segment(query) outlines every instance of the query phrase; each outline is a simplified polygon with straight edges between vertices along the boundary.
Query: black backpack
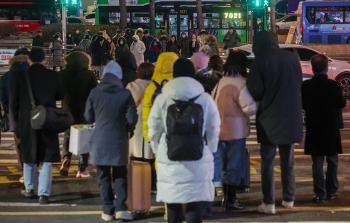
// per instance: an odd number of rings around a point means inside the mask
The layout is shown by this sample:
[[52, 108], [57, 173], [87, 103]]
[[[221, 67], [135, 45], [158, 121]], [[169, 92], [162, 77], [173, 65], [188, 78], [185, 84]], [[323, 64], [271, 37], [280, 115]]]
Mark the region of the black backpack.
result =
[[200, 95], [187, 101], [173, 100], [176, 102], [169, 106], [167, 112], [166, 122], [167, 130], [167, 142], [168, 150], [167, 154], [170, 161], [193, 161], [201, 159], [203, 155], [203, 150], [205, 138], [203, 135], [204, 113], [203, 109], [201, 105], [194, 102], [199, 98]]
[[153, 82], [152, 80], [153, 84], [157, 87], [156, 88], [153, 94], [151, 100], [153, 106], [154, 102], [158, 95], [160, 95], [162, 93], [162, 89], [164, 85], [169, 81], [165, 79], [166, 80], [163, 80], [160, 84], [153, 80]]

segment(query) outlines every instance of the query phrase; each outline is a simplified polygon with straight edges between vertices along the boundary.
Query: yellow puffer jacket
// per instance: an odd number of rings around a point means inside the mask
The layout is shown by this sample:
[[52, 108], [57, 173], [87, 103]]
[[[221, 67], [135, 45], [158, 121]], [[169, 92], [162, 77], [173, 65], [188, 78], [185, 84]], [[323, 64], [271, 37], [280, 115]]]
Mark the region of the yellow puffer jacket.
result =
[[[153, 74], [152, 79], [153, 80], [160, 84], [163, 80], [172, 80], [173, 78], [173, 66], [178, 57], [175, 53], [169, 52], [163, 52], [159, 57], [157, 61], [155, 69]], [[146, 89], [145, 91], [143, 105], [142, 119], [143, 125], [143, 131], [146, 142], [149, 142], [148, 129], [147, 123], [150, 112], [152, 105], [152, 97], [156, 89], [156, 88], [155, 84], [151, 83]]]

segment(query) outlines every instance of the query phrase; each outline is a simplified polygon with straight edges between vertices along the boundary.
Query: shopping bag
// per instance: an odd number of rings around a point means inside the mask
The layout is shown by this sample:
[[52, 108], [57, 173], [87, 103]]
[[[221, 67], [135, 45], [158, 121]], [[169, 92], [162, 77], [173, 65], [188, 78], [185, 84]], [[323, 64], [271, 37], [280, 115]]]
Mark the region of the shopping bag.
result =
[[70, 135], [69, 150], [72, 154], [77, 155], [88, 153], [90, 152], [90, 148], [89, 143], [94, 130], [94, 126], [92, 125], [72, 125], [70, 131]]

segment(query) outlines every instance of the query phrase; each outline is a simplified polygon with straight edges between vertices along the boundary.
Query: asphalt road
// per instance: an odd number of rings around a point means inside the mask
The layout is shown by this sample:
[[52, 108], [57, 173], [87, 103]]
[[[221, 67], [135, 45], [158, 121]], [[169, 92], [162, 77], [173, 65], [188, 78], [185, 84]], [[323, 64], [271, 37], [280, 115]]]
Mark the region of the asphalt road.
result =
[[[255, 127], [252, 128], [252, 134], [248, 139], [248, 146], [251, 156], [251, 188], [249, 193], [239, 194], [239, 198], [246, 206], [245, 210], [238, 212], [225, 212], [220, 206], [220, 196], [214, 205], [212, 218], [206, 219], [206, 222], [289, 222], [296, 221], [300, 222], [321, 221], [340, 221], [349, 222], [350, 216], [350, 170], [349, 166], [350, 156], [350, 113], [344, 113], [345, 128], [342, 132], [342, 138], [345, 153], [340, 156], [339, 173], [340, 186], [338, 199], [318, 205], [311, 203], [312, 195], [311, 160], [309, 156], [303, 155], [302, 144], [296, 146], [295, 166], [297, 190], [296, 195], [296, 207], [292, 209], [284, 209], [280, 207], [281, 198], [279, 166], [275, 166], [277, 208], [278, 214], [273, 216], [256, 213], [256, 206], [261, 202], [260, 181], [260, 165], [259, 146], [256, 141]], [[16, 165], [13, 136], [9, 133], [2, 133], [0, 151], [0, 223], [37, 223], [84, 222], [89, 223], [100, 222], [100, 199], [98, 195], [97, 183], [95, 178], [85, 179], [76, 179], [75, 175], [77, 168], [75, 160], [69, 177], [60, 177], [58, 173], [59, 163], [54, 166], [54, 177], [52, 203], [48, 205], [38, 205], [36, 200], [28, 200], [21, 197], [19, 192], [23, 185], [17, 182], [22, 172]], [[150, 216], [138, 216], [134, 222], [164, 222], [163, 217], [164, 208], [162, 204], [154, 202], [154, 198]], [[93, 176], [95, 176], [95, 169], [90, 167]], [[280, 163], [277, 156], [276, 164]], [[61, 135], [60, 142], [63, 139]]]

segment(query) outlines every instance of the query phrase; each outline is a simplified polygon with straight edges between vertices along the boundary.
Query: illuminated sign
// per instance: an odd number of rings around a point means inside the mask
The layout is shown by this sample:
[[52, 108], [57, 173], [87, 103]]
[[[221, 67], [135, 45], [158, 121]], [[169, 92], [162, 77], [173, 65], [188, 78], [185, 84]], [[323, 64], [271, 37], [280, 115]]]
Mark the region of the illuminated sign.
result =
[[242, 14], [238, 12], [225, 12], [224, 14], [224, 18], [227, 19], [240, 19], [242, 18]]

